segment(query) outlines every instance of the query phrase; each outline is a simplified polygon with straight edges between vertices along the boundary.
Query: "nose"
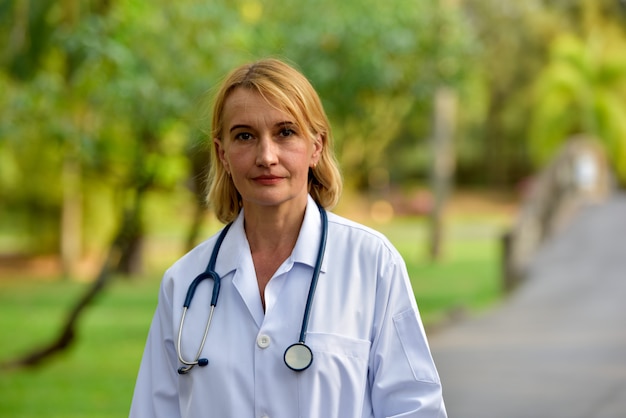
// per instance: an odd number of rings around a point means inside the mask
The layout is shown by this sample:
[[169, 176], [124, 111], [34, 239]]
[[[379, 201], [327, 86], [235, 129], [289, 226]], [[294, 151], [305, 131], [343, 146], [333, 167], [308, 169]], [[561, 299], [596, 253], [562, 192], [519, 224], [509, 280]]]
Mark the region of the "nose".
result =
[[257, 148], [256, 163], [259, 166], [264, 167], [268, 167], [273, 165], [278, 162], [278, 156], [276, 146], [274, 142], [271, 137], [264, 135], [258, 142]]

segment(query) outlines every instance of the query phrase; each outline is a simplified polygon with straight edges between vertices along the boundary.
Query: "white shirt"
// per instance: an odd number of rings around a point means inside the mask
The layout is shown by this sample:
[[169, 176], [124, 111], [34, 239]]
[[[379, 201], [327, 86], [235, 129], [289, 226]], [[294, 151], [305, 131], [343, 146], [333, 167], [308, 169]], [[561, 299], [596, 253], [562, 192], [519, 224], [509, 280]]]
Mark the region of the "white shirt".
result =
[[[181, 258], [165, 273], [161, 286], [158, 305], [150, 330], [135, 389], [130, 418], [163, 417], [278, 418], [446, 417], [439, 377], [431, 356], [404, 262], [394, 247], [378, 232], [328, 212], [328, 241], [311, 310], [306, 341], [315, 356], [312, 365], [301, 373], [290, 370], [283, 361], [284, 350], [299, 339], [306, 300], [317, 255], [322, 225], [317, 205], [309, 198], [303, 224], [292, 254], [278, 269], [265, 289], [266, 312], [262, 307], [253, 262], [243, 226], [243, 214], [239, 215], [223, 241], [216, 263], [216, 272], [222, 277], [221, 290], [202, 357], [210, 360], [206, 367], [194, 367], [186, 376], [176, 373], [180, 365], [175, 348], [184, 301], [189, 284], [205, 269], [217, 238], [212, 237]], [[213, 281], [205, 280], [198, 287], [185, 319], [182, 343], [183, 359], [195, 360], [209, 311]]]

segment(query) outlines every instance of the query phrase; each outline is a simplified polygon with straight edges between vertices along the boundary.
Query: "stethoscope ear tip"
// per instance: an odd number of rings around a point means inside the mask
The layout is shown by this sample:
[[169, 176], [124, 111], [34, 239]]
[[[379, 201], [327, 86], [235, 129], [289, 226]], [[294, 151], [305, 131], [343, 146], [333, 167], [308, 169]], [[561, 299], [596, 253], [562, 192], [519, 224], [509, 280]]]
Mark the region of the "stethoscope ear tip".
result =
[[198, 366], [203, 367], [207, 365], [208, 365], [209, 362], [208, 359], [204, 358], [200, 358], [199, 360], [198, 358]]

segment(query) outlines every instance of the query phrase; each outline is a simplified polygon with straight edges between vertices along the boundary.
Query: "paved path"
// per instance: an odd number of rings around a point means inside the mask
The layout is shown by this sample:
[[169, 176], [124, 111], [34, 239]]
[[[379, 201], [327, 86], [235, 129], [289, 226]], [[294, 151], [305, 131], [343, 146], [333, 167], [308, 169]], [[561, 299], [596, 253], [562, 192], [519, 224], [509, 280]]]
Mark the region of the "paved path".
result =
[[605, 205], [587, 207], [579, 213], [573, 223], [544, 247], [534, 262], [529, 279], [499, 306], [482, 316], [464, 321], [430, 336], [431, 348], [441, 376], [449, 418], [626, 418], [626, 195], [620, 195]]

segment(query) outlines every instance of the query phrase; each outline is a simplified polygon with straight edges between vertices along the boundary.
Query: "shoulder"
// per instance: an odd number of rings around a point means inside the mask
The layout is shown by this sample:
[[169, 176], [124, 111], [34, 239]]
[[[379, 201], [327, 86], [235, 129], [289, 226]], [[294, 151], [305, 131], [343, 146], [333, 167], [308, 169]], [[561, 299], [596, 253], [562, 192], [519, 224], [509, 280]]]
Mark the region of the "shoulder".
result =
[[[338, 282], [347, 282], [351, 292], [367, 294], [370, 290], [380, 294], [383, 300], [387, 300], [392, 291], [398, 307], [406, 307], [411, 305], [412, 292], [405, 261], [399, 252], [384, 234], [370, 227], [334, 214], [329, 214], [328, 219], [329, 228], [327, 245], [326, 249], [327, 271], [342, 278]], [[362, 300], [367, 300], [366, 295]]]
[[329, 242], [332, 242], [347, 246], [346, 248], [355, 250], [355, 252], [361, 252], [365, 251], [371, 255], [372, 251], [381, 255], [385, 254], [393, 258], [399, 258], [400, 256], [397, 250], [384, 234], [372, 228], [333, 213], [328, 213], [329, 233]]
[[178, 259], [166, 270], [166, 275], [173, 278], [182, 274], [187, 276], [190, 274], [195, 274], [192, 278], [206, 269], [207, 265], [216, 242], [221, 230], [216, 233], [196, 246]]

